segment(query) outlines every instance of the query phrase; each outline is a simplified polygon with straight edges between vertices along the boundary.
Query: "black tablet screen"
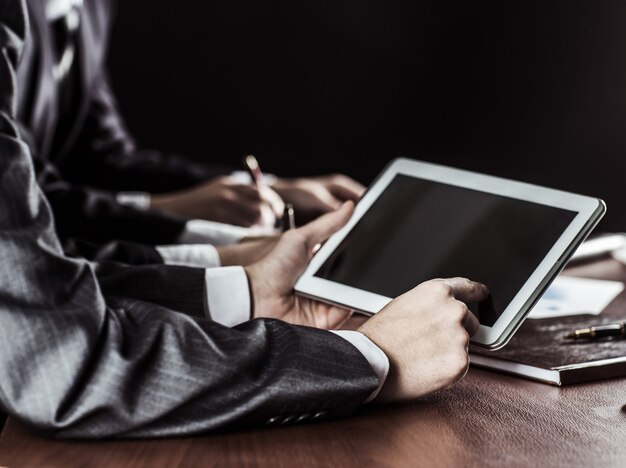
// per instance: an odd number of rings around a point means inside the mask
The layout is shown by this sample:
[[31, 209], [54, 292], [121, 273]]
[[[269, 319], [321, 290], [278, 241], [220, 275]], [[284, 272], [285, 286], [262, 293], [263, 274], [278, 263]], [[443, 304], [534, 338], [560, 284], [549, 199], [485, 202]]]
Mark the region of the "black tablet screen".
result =
[[576, 212], [398, 174], [381, 195], [317, 272], [316, 276], [393, 298], [428, 279], [460, 276], [483, 282], [491, 290], [491, 298], [477, 308], [471, 307], [479, 316], [482, 325], [492, 326], [575, 216]]

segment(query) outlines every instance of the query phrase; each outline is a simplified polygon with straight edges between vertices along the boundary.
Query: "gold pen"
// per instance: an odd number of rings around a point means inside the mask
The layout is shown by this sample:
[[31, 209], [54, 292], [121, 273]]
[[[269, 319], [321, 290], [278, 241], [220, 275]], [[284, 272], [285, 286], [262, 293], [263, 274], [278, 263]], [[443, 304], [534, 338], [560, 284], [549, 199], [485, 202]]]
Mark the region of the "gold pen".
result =
[[605, 337], [626, 337], [626, 322], [619, 322], [610, 324], [590, 327], [582, 329], [578, 329], [568, 333], [563, 337], [567, 339], [593, 339]]

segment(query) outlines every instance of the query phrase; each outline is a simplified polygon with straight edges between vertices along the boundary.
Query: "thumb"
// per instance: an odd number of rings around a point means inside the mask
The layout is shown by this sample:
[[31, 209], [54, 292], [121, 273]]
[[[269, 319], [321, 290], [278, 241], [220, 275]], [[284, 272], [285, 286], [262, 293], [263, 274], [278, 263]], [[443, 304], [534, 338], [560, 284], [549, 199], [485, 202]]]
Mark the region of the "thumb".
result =
[[354, 210], [354, 203], [350, 200], [341, 205], [338, 209], [324, 215], [304, 226], [300, 230], [306, 240], [306, 247], [310, 253], [316, 245], [323, 242], [345, 225], [353, 214]]

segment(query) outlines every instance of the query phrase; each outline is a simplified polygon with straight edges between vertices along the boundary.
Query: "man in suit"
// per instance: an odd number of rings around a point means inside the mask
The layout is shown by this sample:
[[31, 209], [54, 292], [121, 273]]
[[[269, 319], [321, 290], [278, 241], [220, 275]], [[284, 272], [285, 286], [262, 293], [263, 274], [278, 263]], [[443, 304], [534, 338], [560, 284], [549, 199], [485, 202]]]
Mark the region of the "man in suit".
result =
[[[112, 0], [28, 0], [28, 10], [33, 32], [18, 70], [18, 81], [21, 85], [17, 111], [18, 121], [37, 161], [38, 178], [57, 218], [57, 229], [63, 239], [70, 237], [100, 243], [117, 238], [151, 245], [200, 242], [229, 243], [240, 239], [247, 232], [225, 228], [200, 221], [204, 219], [244, 226], [271, 226], [283, 210], [282, 199], [295, 204], [296, 212], [305, 221], [337, 207], [344, 199], [356, 199], [364, 190], [361, 185], [344, 176], [270, 180], [272, 186], [243, 183], [240, 175], [233, 177], [230, 169], [192, 162], [180, 156], [139, 148], [127, 130], [110, 87], [105, 66], [105, 55], [111, 27]], [[165, 116], [149, 116], [153, 118], [169, 118]]]
[[306, 226], [285, 234], [270, 254], [246, 269], [250, 294], [238, 291], [253, 319], [230, 328], [183, 310], [171, 310], [148, 302], [103, 296], [90, 263], [65, 257], [54, 230], [52, 212], [35, 179], [29, 146], [24, 142], [16, 120], [16, 98], [19, 88], [15, 70], [30, 35], [25, 0], [6, 0], [0, 3], [0, 409], [49, 434], [70, 437], [137, 437], [191, 434], [217, 428], [296, 422], [346, 414], [369, 399], [395, 401], [418, 397], [445, 388], [463, 376], [468, 366], [467, 344], [478, 323], [462, 301], [481, 301], [487, 293], [482, 285], [464, 279], [432, 280], [395, 300], [355, 332], [336, 333], [288, 324], [284, 321], [307, 322], [312, 317], [330, 322], [344, 311], [292, 296], [293, 280], [309, 260], [313, 247], [341, 227], [353, 212], [350, 203]]
[[[103, 184], [113, 188], [133, 187], [149, 190], [175, 189], [224, 173], [224, 169], [193, 163], [179, 156], [138, 149], [125, 128], [108, 85], [103, 63], [111, 17], [111, 2], [83, 2], [79, 0], [28, 0], [27, 5], [32, 32], [25, 45], [24, 57], [18, 68], [18, 91], [17, 114], [23, 137], [29, 142], [37, 164], [39, 180], [55, 211], [56, 227], [61, 236], [66, 253], [97, 261], [95, 268], [104, 294], [121, 295], [177, 308], [183, 303], [197, 312], [209, 312], [203, 292], [209, 277], [214, 281], [219, 277], [222, 290], [235, 290], [245, 281], [242, 272], [222, 269], [205, 272], [205, 268], [249, 264], [262, 257], [275, 244], [275, 239], [267, 238], [214, 248], [209, 245], [152, 246], [153, 241], [171, 243], [175, 241], [231, 243], [249, 231], [198, 220], [191, 221], [159, 212], [149, 212], [124, 205], [120, 200], [131, 196], [102, 190]], [[246, 217], [250, 211], [263, 213], [268, 204], [259, 202], [259, 197], [271, 201], [272, 190], [267, 187], [249, 186], [220, 179], [190, 190], [199, 209], [215, 209], [218, 216], [232, 215], [234, 220], [243, 223], [255, 221]], [[190, 205], [180, 201], [191, 198], [178, 194], [160, 194], [159, 200], [172, 212], [171, 204], [190, 214], [194, 213]], [[274, 193], [274, 211], [279, 211], [282, 203]], [[94, 183], [99, 189], [85, 186], [85, 182]], [[119, 241], [118, 237], [142, 242]], [[273, 224], [274, 214], [270, 212], [269, 221]], [[137, 265], [131, 268], [118, 262]]]

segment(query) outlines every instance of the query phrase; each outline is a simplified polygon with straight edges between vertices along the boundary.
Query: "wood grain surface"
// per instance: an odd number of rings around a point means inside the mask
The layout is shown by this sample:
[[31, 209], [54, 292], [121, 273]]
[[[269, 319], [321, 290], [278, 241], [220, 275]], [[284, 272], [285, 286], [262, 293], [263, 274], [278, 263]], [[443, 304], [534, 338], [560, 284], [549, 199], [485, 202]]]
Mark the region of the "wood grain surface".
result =
[[[466, 378], [452, 389], [414, 403], [388, 406], [369, 406], [350, 418], [313, 424], [164, 440], [79, 442], [49, 440], [34, 434], [14, 420], [9, 420], [0, 441], [0, 465], [9, 467], [36, 466], [62, 467], [75, 466], [153, 467], [166, 466], [269, 466], [275, 467], [340, 466], [443, 466], [482, 467], [573, 466], [626, 467], [626, 378], [615, 379], [560, 388], [478, 369], [471, 369]], [[615, 262], [605, 261], [597, 264], [570, 269], [568, 273], [599, 277], [626, 278], [625, 268]], [[622, 293], [604, 313], [616, 317], [626, 317], [626, 294]]]

